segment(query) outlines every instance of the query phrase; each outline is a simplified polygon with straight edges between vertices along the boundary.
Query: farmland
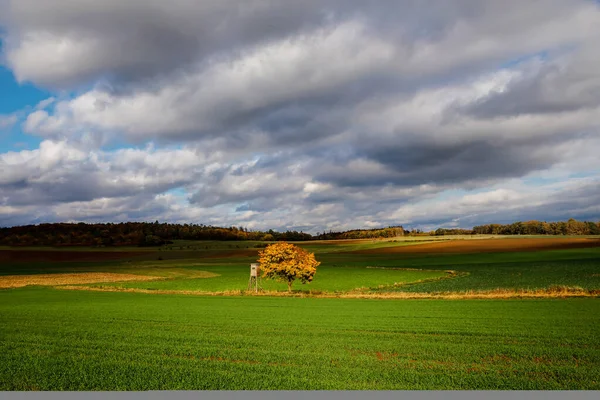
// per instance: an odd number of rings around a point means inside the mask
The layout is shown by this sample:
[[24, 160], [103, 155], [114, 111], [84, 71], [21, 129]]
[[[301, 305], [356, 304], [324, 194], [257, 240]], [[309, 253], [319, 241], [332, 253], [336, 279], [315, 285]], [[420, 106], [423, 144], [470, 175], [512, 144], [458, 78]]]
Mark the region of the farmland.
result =
[[[288, 297], [285, 284], [263, 280], [262, 285], [267, 295], [256, 296], [244, 292], [248, 281], [248, 264], [256, 260], [258, 242], [212, 242], [182, 241], [157, 249], [125, 248], [121, 251], [84, 248], [75, 250], [40, 248], [0, 250], [0, 322], [0, 390], [138, 390], [161, 389], [600, 389], [600, 346], [597, 341], [600, 330], [600, 249], [597, 238], [533, 238], [436, 240], [424, 243], [409, 240], [302, 242], [322, 263], [312, 284], [294, 284], [294, 293]], [[513, 298], [467, 299], [470, 293], [493, 294], [498, 292], [514, 294]], [[452, 295], [451, 299], [393, 299], [394, 295], [432, 296], [438, 294]], [[29, 279], [31, 287], [8, 286], [7, 282], [23, 282]], [[539, 298], [525, 299], [523, 293], [533, 294]], [[373, 298], [320, 298], [352, 296]]]

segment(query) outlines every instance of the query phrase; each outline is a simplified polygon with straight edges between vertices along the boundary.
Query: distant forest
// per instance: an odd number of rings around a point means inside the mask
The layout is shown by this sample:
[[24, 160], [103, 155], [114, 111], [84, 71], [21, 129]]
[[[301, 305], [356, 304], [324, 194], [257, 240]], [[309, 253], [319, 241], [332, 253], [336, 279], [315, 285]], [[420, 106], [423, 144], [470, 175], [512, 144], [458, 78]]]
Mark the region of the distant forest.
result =
[[243, 227], [231, 227], [227, 228], [193, 224], [179, 224], [161, 223], [157, 221], [153, 223], [138, 222], [90, 224], [84, 223], [51, 223], [4, 228], [0, 228], [0, 245], [23, 246], [49, 245], [54, 246], [157, 246], [170, 243], [174, 240], [212, 240], [229, 241], [240, 240], [263, 241], [297, 241], [335, 239], [381, 238], [401, 236], [405, 233], [402, 227], [391, 227], [382, 229], [354, 230], [342, 232], [331, 232], [314, 235], [296, 231], [279, 232], [271, 230], [265, 232], [248, 230]]
[[566, 222], [544, 222], [538, 221], [516, 222], [508, 225], [494, 224], [476, 226], [472, 229], [474, 234], [491, 234], [514, 235], [600, 235], [600, 222], [596, 223], [587, 221], [578, 221], [574, 219], [570, 219]]
[[312, 235], [308, 233], [293, 231], [279, 232], [271, 230], [267, 231], [255, 231], [240, 227], [217, 227], [200, 224], [181, 224], [137, 222], [92, 224], [84, 223], [51, 223], [4, 228], [0, 228], [0, 245], [22, 246], [158, 246], [170, 243], [174, 240], [214, 240], [227, 241], [240, 240], [263, 241], [293, 241], [390, 238], [401, 236], [429, 236], [495, 234], [506, 235], [600, 235], [600, 223], [570, 219], [566, 222], [547, 222], [537, 221], [517, 222], [510, 224], [493, 224], [477, 226], [472, 229], [452, 229], [440, 228], [434, 231], [424, 232], [420, 230], [405, 230], [401, 225], [378, 229], [361, 229], [338, 232], [329, 231]]

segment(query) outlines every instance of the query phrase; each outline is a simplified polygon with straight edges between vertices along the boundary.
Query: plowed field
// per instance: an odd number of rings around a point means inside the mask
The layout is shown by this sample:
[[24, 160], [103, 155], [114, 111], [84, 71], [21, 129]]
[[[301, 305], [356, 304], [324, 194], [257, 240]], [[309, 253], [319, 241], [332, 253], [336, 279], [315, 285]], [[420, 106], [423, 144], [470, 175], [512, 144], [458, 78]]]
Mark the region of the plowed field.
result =
[[452, 253], [480, 253], [532, 251], [562, 249], [570, 249], [596, 247], [600, 247], [600, 239], [578, 238], [543, 238], [505, 239], [454, 240], [450, 241], [428, 243], [406, 246], [389, 247], [354, 251], [353, 254], [388, 254], [395, 253], [416, 254], [431, 253], [435, 254]]
[[147, 252], [129, 252], [95, 251], [77, 251], [59, 250], [55, 251], [41, 250], [0, 250], [0, 262], [90, 262], [125, 259], [129, 257], [133, 257], [141, 255], [148, 254]]

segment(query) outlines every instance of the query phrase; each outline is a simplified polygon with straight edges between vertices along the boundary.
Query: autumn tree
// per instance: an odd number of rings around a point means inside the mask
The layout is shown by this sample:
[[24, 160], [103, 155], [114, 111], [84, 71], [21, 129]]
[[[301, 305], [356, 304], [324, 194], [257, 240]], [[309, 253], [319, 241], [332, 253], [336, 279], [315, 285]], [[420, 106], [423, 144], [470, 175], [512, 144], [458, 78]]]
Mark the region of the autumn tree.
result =
[[274, 279], [288, 283], [288, 292], [291, 292], [292, 285], [295, 279], [300, 280], [303, 284], [311, 282], [316, 272], [316, 267], [321, 264], [315, 259], [314, 254], [292, 244], [284, 242], [279, 242], [268, 246], [263, 250], [259, 252], [260, 271], [262, 272], [263, 277]]

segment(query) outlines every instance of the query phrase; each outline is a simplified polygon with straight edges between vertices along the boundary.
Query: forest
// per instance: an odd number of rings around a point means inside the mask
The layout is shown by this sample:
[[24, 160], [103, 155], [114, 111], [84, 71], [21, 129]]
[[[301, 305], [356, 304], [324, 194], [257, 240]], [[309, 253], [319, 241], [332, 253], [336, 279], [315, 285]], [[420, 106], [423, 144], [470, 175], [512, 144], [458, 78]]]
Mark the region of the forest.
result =
[[549, 222], [533, 220], [524, 222], [517, 222], [505, 225], [499, 224], [492, 224], [477, 226], [473, 228], [473, 234], [489, 234], [512, 235], [600, 235], [600, 223], [596, 223], [588, 221], [578, 221], [574, 219], [570, 219], [566, 222]]
[[93, 224], [83, 223], [48, 223], [33, 225], [0, 228], [0, 245], [22, 246], [160, 246], [174, 240], [207, 240], [236, 241], [241, 240], [264, 241], [297, 241], [336, 239], [381, 238], [400, 236], [405, 232], [401, 227], [393, 227], [381, 229], [361, 230], [322, 233], [314, 236], [308, 233], [295, 231], [278, 232], [273, 230], [263, 231], [255, 231], [240, 227], [218, 227], [200, 224], [183, 224], [161, 223], [157, 221], [153, 223], [145, 222], [106, 223]]

